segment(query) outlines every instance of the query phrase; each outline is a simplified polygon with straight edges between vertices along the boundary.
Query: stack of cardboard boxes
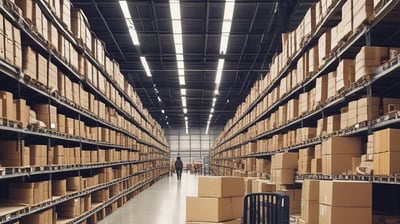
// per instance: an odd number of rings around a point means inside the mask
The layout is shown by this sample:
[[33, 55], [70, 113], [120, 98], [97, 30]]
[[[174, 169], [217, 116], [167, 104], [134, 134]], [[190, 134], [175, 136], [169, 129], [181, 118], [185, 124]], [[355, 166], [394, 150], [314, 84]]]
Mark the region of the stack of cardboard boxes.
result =
[[243, 211], [243, 197], [245, 192], [244, 179], [239, 177], [199, 177], [198, 182], [198, 197], [187, 197], [186, 202], [186, 223], [195, 224], [208, 223], [241, 224], [240, 217], [242, 217]]
[[350, 174], [354, 173], [353, 158], [361, 158], [361, 139], [358, 137], [332, 137], [327, 140], [322, 142], [322, 175], [329, 175]]
[[302, 189], [301, 204], [301, 215], [298, 224], [319, 224], [319, 181], [317, 180], [313, 180], [307, 179], [303, 181]]
[[400, 135], [400, 130], [388, 128], [386, 129], [374, 132], [373, 138], [373, 145], [374, 157], [373, 155], [374, 173], [376, 175], [391, 175], [395, 173], [400, 173], [400, 165], [398, 162], [400, 159], [400, 141], [399, 143]]
[[372, 222], [372, 184], [367, 182], [325, 181], [320, 181], [319, 190], [319, 223], [330, 224], [342, 223], [363, 224], [367, 224]]

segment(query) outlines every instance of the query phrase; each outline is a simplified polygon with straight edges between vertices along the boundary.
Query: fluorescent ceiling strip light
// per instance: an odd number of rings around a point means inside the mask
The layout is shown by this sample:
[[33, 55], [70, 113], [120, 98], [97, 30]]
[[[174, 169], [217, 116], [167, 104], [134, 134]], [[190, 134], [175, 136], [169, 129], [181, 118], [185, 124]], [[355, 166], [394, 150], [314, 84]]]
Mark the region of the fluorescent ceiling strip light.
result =
[[183, 43], [182, 39], [182, 35], [180, 34], [174, 34], [174, 38], [175, 44], [182, 44]]
[[148, 77], [149, 75], [149, 77], [153, 75], [151, 74], [149, 66], [145, 57], [141, 56], [140, 58], [142, 65], [144, 68], [147, 75]]
[[234, 0], [226, 0], [225, 4], [224, 15], [224, 21], [227, 20], [232, 20], [233, 16], [234, 9], [235, 3], [235, 1]]
[[213, 116], [211, 113], [209, 116], [209, 119], [210, 121]]
[[157, 97], [158, 101], [161, 102], [162, 101], [160, 97], [158, 95]]
[[163, 109], [160, 111], [164, 114], [165, 114], [165, 110]]
[[183, 55], [181, 54], [177, 54], [176, 56], [176, 60], [179, 61], [183, 61]]
[[173, 20], [180, 20], [181, 17], [180, 12], [180, 4], [179, 0], [171, 0], [169, 1], [170, 5], [170, 8], [171, 16]]
[[187, 108], [183, 108], [184, 115], [185, 114], [187, 114]]
[[138, 37], [134, 24], [132, 20], [132, 16], [131, 16], [127, 2], [128, 1], [119, 1], [120, 7], [122, 12], [125, 19], [126, 24], [128, 28], [131, 39], [134, 45], [138, 46], [139, 45], [140, 45]]
[[186, 96], [186, 89], [182, 88], [181, 90], [181, 94], [182, 96]]
[[180, 97], [182, 98], [182, 103], [183, 107], [186, 107], [186, 97], [184, 96]]
[[185, 77], [183, 76], [179, 76], [179, 82], [181, 86], [185, 85]]
[[185, 121], [189, 120], [188, 119], [187, 116], [184, 117]]
[[173, 18], [172, 23], [173, 31], [174, 35], [178, 34], [178, 35], [182, 34], [181, 23], [180, 19], [178, 20], [174, 20]]
[[177, 61], [178, 69], [184, 69], [184, 62], [182, 61]]
[[184, 69], [182, 68], [178, 68], [178, 75], [180, 76], [184, 76]]
[[210, 113], [214, 113], [214, 109], [215, 110], [213, 106], [210, 111]]
[[226, 53], [229, 40], [229, 34], [222, 34], [221, 36], [220, 49], [220, 53], [221, 55], [225, 55], [225, 53]]
[[175, 48], [176, 54], [183, 54], [183, 45], [181, 44], [175, 44]]
[[224, 65], [224, 61], [225, 61], [224, 59], [219, 59], [218, 62], [218, 64], [216, 78], [215, 83], [218, 84], [220, 84], [222, 77], [222, 73]]

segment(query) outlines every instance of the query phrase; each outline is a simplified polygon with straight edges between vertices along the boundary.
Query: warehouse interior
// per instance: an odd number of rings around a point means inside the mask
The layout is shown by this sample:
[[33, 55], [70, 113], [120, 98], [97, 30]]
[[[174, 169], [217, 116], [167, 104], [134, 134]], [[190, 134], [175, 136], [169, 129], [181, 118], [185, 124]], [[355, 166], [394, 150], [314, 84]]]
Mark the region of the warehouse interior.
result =
[[[400, 95], [399, 90], [400, 2], [395, 0], [205, 0], [0, 0], [0, 165], [0, 223], [15, 224], [168, 223], [223, 223], [227, 224], [266, 223], [331, 224], [339, 223], [382, 224], [400, 223], [399, 187], [400, 159]], [[253, 215], [247, 208], [251, 193], [272, 195], [274, 201], [269, 203], [283, 213]], [[175, 162], [177, 157], [183, 158], [183, 180], [177, 180]]]

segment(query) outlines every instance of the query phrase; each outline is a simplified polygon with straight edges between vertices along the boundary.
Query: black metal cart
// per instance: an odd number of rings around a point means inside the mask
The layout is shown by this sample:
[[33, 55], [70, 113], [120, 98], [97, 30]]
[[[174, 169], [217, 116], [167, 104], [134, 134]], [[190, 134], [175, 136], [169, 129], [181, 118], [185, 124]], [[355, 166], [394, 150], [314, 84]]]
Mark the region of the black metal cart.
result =
[[255, 193], [247, 194], [244, 199], [244, 208], [243, 215], [242, 224], [289, 224], [290, 219], [289, 216], [289, 197], [283, 194], [277, 193], [271, 193]]

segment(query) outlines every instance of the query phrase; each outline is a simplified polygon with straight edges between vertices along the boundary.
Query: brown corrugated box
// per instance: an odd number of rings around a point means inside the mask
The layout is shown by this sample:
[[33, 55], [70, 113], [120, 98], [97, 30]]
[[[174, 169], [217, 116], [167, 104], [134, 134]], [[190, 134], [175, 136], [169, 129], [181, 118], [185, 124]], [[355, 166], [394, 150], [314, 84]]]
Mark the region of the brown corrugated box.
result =
[[398, 129], [393, 129], [389, 128], [387, 129], [380, 130], [374, 132], [373, 143], [374, 141], [374, 153], [389, 152], [399, 152], [400, 150], [400, 141], [399, 143], [400, 135], [400, 130]]
[[23, 127], [27, 127], [29, 123], [29, 119], [30, 107], [26, 105], [26, 100], [24, 99], [15, 99], [14, 102], [16, 109], [16, 120], [20, 121], [21, 122]]
[[33, 105], [32, 108], [35, 111], [37, 115], [37, 119], [45, 123], [48, 129], [57, 129], [57, 109], [55, 106], [47, 104], [36, 104], [38, 105]]
[[61, 204], [57, 205], [57, 208], [56, 208], [58, 216], [64, 218], [73, 218], [79, 216], [81, 212], [81, 208], [80, 207], [81, 205], [80, 198], [76, 198], [67, 201]]
[[52, 180], [52, 195], [55, 196], [62, 196], [67, 194], [67, 183], [66, 179], [63, 179], [59, 180]]
[[10, 92], [4, 91], [0, 91], [0, 96], [2, 112], [2, 117], [6, 118], [6, 119], [14, 121], [16, 120], [16, 116], [15, 109], [13, 101], [13, 94]]
[[364, 207], [341, 207], [328, 205], [320, 204], [319, 217], [319, 223], [330, 224], [342, 223], [363, 224], [368, 224], [372, 223], [372, 208]]
[[29, 166], [30, 160], [30, 154], [29, 149], [28, 147], [24, 147], [24, 143], [23, 141], [19, 143], [17, 142], [19, 141], [0, 141], [0, 147], [2, 150], [2, 152], [0, 156], [0, 165], [3, 166]]
[[186, 221], [220, 222], [223, 221], [227, 221], [239, 218], [243, 215], [241, 211], [243, 206], [243, 197], [212, 198], [190, 197], [186, 197]]
[[319, 194], [319, 200], [321, 204], [329, 205], [333, 206], [352, 207], [372, 207], [372, 184], [367, 182], [347, 181], [325, 181], [320, 181]]
[[31, 145], [30, 147], [29, 145], [30, 151], [30, 165], [33, 166], [43, 166], [47, 165], [47, 145]]
[[336, 115], [328, 116], [327, 119], [327, 134], [333, 133], [335, 131], [340, 130], [340, 120], [341, 116], [337, 114]]
[[355, 60], [349, 59], [342, 59], [339, 63], [337, 68], [336, 85], [336, 90], [339, 92], [350, 87], [351, 83], [355, 82]]

